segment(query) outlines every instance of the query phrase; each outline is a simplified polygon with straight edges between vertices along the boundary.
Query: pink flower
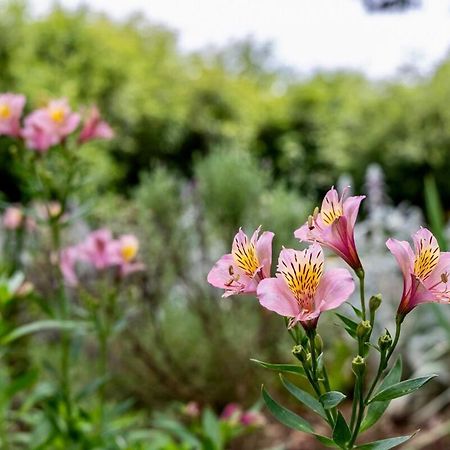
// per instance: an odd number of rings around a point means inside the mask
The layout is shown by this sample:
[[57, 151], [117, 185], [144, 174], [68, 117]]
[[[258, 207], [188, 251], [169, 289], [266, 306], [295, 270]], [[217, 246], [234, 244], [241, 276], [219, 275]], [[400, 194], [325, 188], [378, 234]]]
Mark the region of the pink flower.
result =
[[336, 308], [349, 298], [354, 290], [354, 282], [347, 269], [332, 269], [324, 273], [324, 258], [322, 248], [317, 244], [313, 244], [303, 251], [298, 251], [291, 249], [284, 249], [280, 252], [276, 277], [262, 280], [259, 284], [257, 290], [257, 296], [262, 306], [283, 316], [291, 317], [290, 327], [300, 321], [305, 328], [316, 326], [320, 314], [324, 311]]
[[76, 274], [76, 264], [80, 257], [80, 248], [77, 246], [73, 246], [65, 248], [61, 251], [59, 264], [61, 272], [66, 283], [70, 286], [76, 286], [78, 283], [78, 278]]
[[121, 261], [117, 250], [116, 241], [113, 239], [111, 231], [106, 229], [99, 229], [89, 234], [84, 242], [80, 246], [80, 252], [79, 256], [81, 260], [85, 261], [93, 265], [98, 270], [102, 270], [114, 265], [119, 265]]
[[260, 427], [265, 425], [266, 424], [266, 420], [264, 416], [264, 415], [259, 412], [255, 411], [247, 411], [242, 414], [240, 421], [241, 425], [248, 427]]
[[199, 417], [200, 413], [200, 407], [198, 403], [194, 401], [191, 401], [185, 405], [183, 412], [189, 417], [194, 418]]
[[47, 107], [36, 110], [29, 115], [25, 120], [25, 126], [22, 133], [28, 147], [41, 152], [46, 152], [50, 147], [60, 143], [70, 134], [76, 129], [80, 121], [80, 117], [78, 113], [73, 113], [65, 99], [51, 101]]
[[133, 235], [122, 235], [116, 242], [116, 250], [118, 254], [119, 262], [119, 267], [121, 276], [126, 276], [134, 272], [144, 270], [146, 265], [135, 261], [139, 248], [139, 242], [137, 238]]
[[114, 137], [114, 133], [108, 123], [102, 120], [99, 111], [97, 107], [93, 107], [90, 112], [89, 116], [84, 125], [79, 137], [79, 142], [84, 143], [90, 140], [97, 139], [110, 139]]
[[9, 93], [0, 94], [0, 135], [6, 135], [14, 137], [20, 137], [20, 120], [26, 100], [25, 96]]
[[403, 275], [403, 291], [401, 301], [398, 310], [399, 316], [404, 316], [419, 304], [427, 302], [435, 302], [448, 303], [450, 300], [450, 287], [448, 282], [450, 274], [450, 252], [441, 252], [436, 239], [430, 231], [426, 228], [422, 228], [413, 235], [414, 252], [409, 243], [405, 241], [399, 241], [391, 238], [385, 243], [396, 259], [399, 265]]
[[230, 403], [225, 406], [220, 416], [220, 419], [236, 423], [240, 421], [242, 413], [242, 410], [239, 404], [235, 403]]
[[356, 271], [361, 270], [362, 265], [358, 256], [354, 239], [354, 228], [361, 201], [366, 197], [362, 196], [349, 197], [344, 200], [345, 190], [340, 199], [337, 192], [333, 187], [328, 191], [323, 200], [321, 210], [316, 209], [313, 216], [309, 216], [308, 222], [294, 232], [295, 237], [302, 241], [317, 242], [330, 249], [343, 259], [351, 267]]
[[11, 230], [15, 230], [19, 228], [23, 225], [24, 215], [21, 209], [15, 206], [11, 206], [6, 209], [3, 218], [3, 224], [6, 229]]
[[214, 286], [225, 290], [223, 297], [227, 297], [231, 295], [256, 293], [257, 286], [261, 280], [270, 276], [270, 271], [272, 259], [272, 242], [274, 235], [272, 232], [264, 232], [259, 238], [260, 226], [253, 234], [250, 240], [241, 228], [235, 236], [233, 241], [231, 254], [226, 254], [219, 259], [208, 274], [207, 281]]

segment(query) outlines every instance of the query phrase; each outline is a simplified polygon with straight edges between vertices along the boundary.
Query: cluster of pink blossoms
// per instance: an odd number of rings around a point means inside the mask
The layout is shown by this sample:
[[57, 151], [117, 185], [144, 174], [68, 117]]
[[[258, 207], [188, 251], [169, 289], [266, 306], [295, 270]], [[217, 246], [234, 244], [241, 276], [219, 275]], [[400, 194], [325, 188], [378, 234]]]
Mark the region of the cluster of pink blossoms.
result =
[[[310, 242], [310, 246], [302, 251], [283, 248], [279, 256], [276, 276], [271, 278], [272, 243], [273, 233], [265, 232], [259, 237], [260, 229], [256, 230], [250, 239], [241, 229], [234, 238], [231, 253], [221, 257], [208, 274], [208, 282], [212, 285], [225, 290], [223, 296], [246, 294], [256, 294], [262, 306], [290, 319], [290, 327], [299, 322], [306, 328], [315, 327], [321, 313], [338, 307], [350, 297], [355, 287], [354, 281], [348, 269], [336, 269], [324, 270], [324, 256], [322, 247], [328, 248], [341, 258], [360, 276], [364, 271], [357, 251], [354, 236], [354, 229], [360, 205], [365, 196], [345, 197], [345, 193], [340, 197], [335, 189], [331, 188], [325, 196], [320, 209], [316, 208], [305, 224], [295, 231], [294, 235], [301, 241]], [[386, 244], [397, 260], [403, 275], [403, 292], [397, 314], [402, 318], [417, 305], [426, 302], [448, 303], [450, 299], [450, 252], [441, 252], [435, 238], [429, 230], [422, 228], [413, 235], [414, 251], [408, 242], [389, 239]]]
[[113, 238], [111, 231], [104, 229], [99, 229], [89, 234], [84, 241], [76, 245], [68, 247], [62, 250], [60, 257], [60, 269], [67, 284], [71, 286], [76, 286], [79, 282], [76, 268], [79, 263], [87, 264], [99, 271], [103, 271], [112, 268], [117, 269], [120, 277], [124, 277], [131, 273], [145, 269], [145, 265], [135, 260], [139, 249], [139, 243], [137, 239], [134, 235], [123, 235], [116, 239]]
[[[0, 135], [23, 139], [27, 148], [43, 153], [53, 146], [60, 144], [80, 126], [82, 119], [80, 114], [72, 111], [66, 99], [52, 100], [45, 107], [37, 109], [24, 118], [23, 127], [21, 123], [22, 116], [26, 101], [25, 96], [19, 94], [5, 93], [0, 95]], [[78, 139], [79, 144], [95, 139], [111, 139], [114, 134], [110, 126], [101, 119], [98, 109], [94, 106], [87, 115], [83, 123]]]

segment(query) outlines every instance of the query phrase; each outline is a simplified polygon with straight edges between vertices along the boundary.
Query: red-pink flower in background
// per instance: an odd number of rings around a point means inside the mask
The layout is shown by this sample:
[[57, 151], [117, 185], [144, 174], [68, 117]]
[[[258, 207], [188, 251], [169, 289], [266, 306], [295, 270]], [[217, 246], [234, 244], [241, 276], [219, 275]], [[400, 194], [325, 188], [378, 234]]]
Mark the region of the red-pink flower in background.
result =
[[272, 242], [274, 235], [272, 232], [264, 232], [259, 237], [260, 226], [253, 234], [250, 240], [241, 228], [233, 240], [232, 249], [231, 253], [223, 256], [219, 259], [208, 274], [207, 280], [211, 285], [225, 290], [223, 297], [227, 297], [231, 295], [256, 293], [257, 286], [261, 280], [270, 276], [270, 271], [272, 259]]
[[333, 187], [328, 191], [323, 200], [320, 212], [317, 207], [314, 213], [303, 226], [296, 230], [294, 236], [302, 241], [317, 242], [333, 251], [352, 267], [356, 271], [363, 269], [357, 252], [354, 237], [354, 228], [360, 205], [365, 196], [357, 196], [349, 197], [344, 200], [345, 190], [340, 199], [337, 192]]
[[20, 137], [20, 121], [24, 106], [26, 102], [25, 96], [11, 93], [0, 94], [0, 135], [7, 135], [13, 137]]
[[100, 113], [97, 107], [93, 107], [90, 111], [87, 119], [83, 127], [79, 137], [79, 142], [82, 143], [95, 139], [110, 139], [114, 137], [114, 133], [112, 129], [106, 121], [102, 120]]
[[401, 301], [398, 310], [399, 316], [404, 316], [419, 304], [429, 302], [449, 303], [450, 299], [450, 288], [449, 284], [450, 270], [450, 252], [441, 252], [437, 241], [433, 234], [426, 228], [422, 228], [413, 235], [414, 251], [408, 242], [404, 241], [400, 241], [391, 238], [385, 243], [396, 259], [399, 265], [403, 275], [403, 291]]
[[111, 231], [107, 229], [99, 229], [92, 232], [87, 236], [86, 240], [79, 245], [79, 258], [93, 265], [98, 270], [102, 270], [113, 265], [119, 265], [120, 259], [116, 249], [116, 242], [113, 238]]
[[20, 207], [12, 206], [6, 209], [3, 218], [3, 224], [6, 229], [11, 230], [15, 230], [19, 228], [23, 225], [24, 216], [23, 212]]
[[64, 279], [69, 286], [76, 286], [78, 283], [78, 278], [76, 272], [76, 264], [80, 257], [80, 250], [79, 246], [71, 246], [62, 250], [60, 254], [60, 259], [59, 263], [60, 265], [60, 269]]
[[259, 284], [257, 290], [257, 296], [262, 306], [283, 316], [290, 317], [290, 327], [299, 322], [306, 328], [315, 327], [321, 313], [339, 306], [350, 297], [354, 290], [355, 285], [351, 275], [347, 269], [334, 269], [324, 272], [324, 257], [322, 248], [317, 244], [313, 244], [303, 251], [298, 251], [291, 249], [284, 249], [280, 252], [276, 277], [262, 280]]
[[27, 147], [42, 152], [46, 152], [50, 147], [60, 143], [77, 128], [80, 122], [80, 115], [71, 111], [66, 99], [52, 100], [46, 107], [33, 111], [30, 115], [25, 118], [25, 125], [22, 134], [25, 140]]

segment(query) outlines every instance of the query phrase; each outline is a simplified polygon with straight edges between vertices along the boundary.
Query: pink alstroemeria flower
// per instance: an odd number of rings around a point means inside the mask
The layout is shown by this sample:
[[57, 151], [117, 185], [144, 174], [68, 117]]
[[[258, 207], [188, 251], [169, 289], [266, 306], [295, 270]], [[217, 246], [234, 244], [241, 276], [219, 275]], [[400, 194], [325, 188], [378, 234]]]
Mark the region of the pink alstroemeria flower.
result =
[[114, 265], [120, 265], [121, 260], [117, 251], [116, 241], [113, 239], [111, 231], [107, 229], [99, 229], [90, 233], [84, 242], [80, 244], [80, 259], [93, 265], [98, 270], [102, 270]]
[[46, 107], [33, 111], [25, 120], [25, 126], [21, 134], [25, 138], [26, 144], [29, 148], [42, 152], [46, 152], [50, 147], [60, 143], [79, 126], [80, 119], [80, 115], [71, 111], [66, 99], [52, 100]]
[[303, 251], [298, 251], [291, 249], [284, 249], [280, 252], [276, 277], [262, 280], [259, 284], [257, 290], [257, 296], [262, 306], [283, 316], [290, 317], [290, 328], [299, 321], [305, 329], [314, 328], [317, 324], [320, 314], [325, 311], [336, 308], [349, 298], [353, 292], [355, 285], [352, 277], [347, 269], [334, 269], [324, 272], [324, 257], [322, 248], [316, 242]]
[[20, 137], [20, 120], [26, 100], [25, 96], [11, 93], [0, 94], [0, 135], [5, 135], [13, 137]]
[[79, 142], [82, 143], [95, 139], [110, 139], [114, 137], [114, 133], [112, 129], [106, 121], [102, 120], [100, 113], [97, 107], [93, 107], [90, 111], [89, 115], [83, 127], [79, 137]]
[[344, 200], [345, 190], [340, 199], [337, 192], [333, 187], [328, 191], [323, 200], [320, 212], [317, 207], [313, 216], [309, 217], [308, 222], [294, 232], [295, 237], [302, 241], [317, 242], [323, 246], [329, 248], [344, 260], [353, 269], [357, 272], [361, 270], [362, 266], [356, 248], [354, 237], [354, 228], [361, 201], [366, 197], [364, 196], [357, 196], [349, 197]]
[[240, 229], [233, 239], [232, 252], [221, 257], [212, 268], [208, 275], [207, 280], [211, 285], [225, 290], [223, 297], [241, 294], [255, 294], [258, 284], [261, 280], [270, 276], [270, 271], [272, 259], [272, 241], [275, 233], [270, 232], [263, 232], [259, 238], [260, 226], [253, 234], [250, 240], [244, 232]]
[[76, 264], [80, 256], [80, 250], [79, 246], [70, 246], [72, 247], [67, 247], [61, 251], [60, 255], [59, 266], [64, 279], [67, 285], [72, 286], [76, 286], [78, 283], [78, 278], [76, 274]]
[[144, 270], [146, 266], [142, 263], [136, 262], [136, 258], [139, 248], [139, 242], [136, 236], [128, 234], [120, 236], [116, 243], [116, 250], [118, 255], [120, 275], [123, 277], [135, 272]]
[[414, 308], [421, 303], [432, 302], [449, 303], [450, 299], [450, 287], [449, 283], [450, 271], [450, 252], [441, 252], [437, 241], [433, 234], [426, 228], [421, 228], [412, 236], [414, 245], [414, 252], [408, 242], [404, 241], [400, 241], [391, 238], [386, 243], [388, 248], [397, 260], [403, 275], [403, 291], [401, 301], [398, 310], [398, 316], [403, 317]]

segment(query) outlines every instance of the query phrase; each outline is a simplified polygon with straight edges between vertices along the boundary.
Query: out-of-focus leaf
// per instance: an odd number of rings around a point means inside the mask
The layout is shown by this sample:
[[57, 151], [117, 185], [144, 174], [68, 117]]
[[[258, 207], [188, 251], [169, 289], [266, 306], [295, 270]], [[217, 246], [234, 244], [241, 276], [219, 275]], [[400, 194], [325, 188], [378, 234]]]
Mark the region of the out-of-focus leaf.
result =
[[324, 394], [320, 397], [320, 401], [325, 409], [331, 409], [335, 407], [341, 403], [346, 397], [347, 396], [342, 393], [337, 391], [331, 391]]
[[376, 441], [369, 443], [357, 446], [356, 449], [363, 450], [389, 450], [398, 446], [406, 442], [415, 435], [411, 435], [409, 436], [404, 436]]
[[269, 363], [257, 360], [258, 359], [251, 359], [251, 361], [265, 368], [275, 371], [289, 373], [299, 375], [306, 377], [306, 375], [303, 368], [298, 365], [292, 364], [277, 364]]

